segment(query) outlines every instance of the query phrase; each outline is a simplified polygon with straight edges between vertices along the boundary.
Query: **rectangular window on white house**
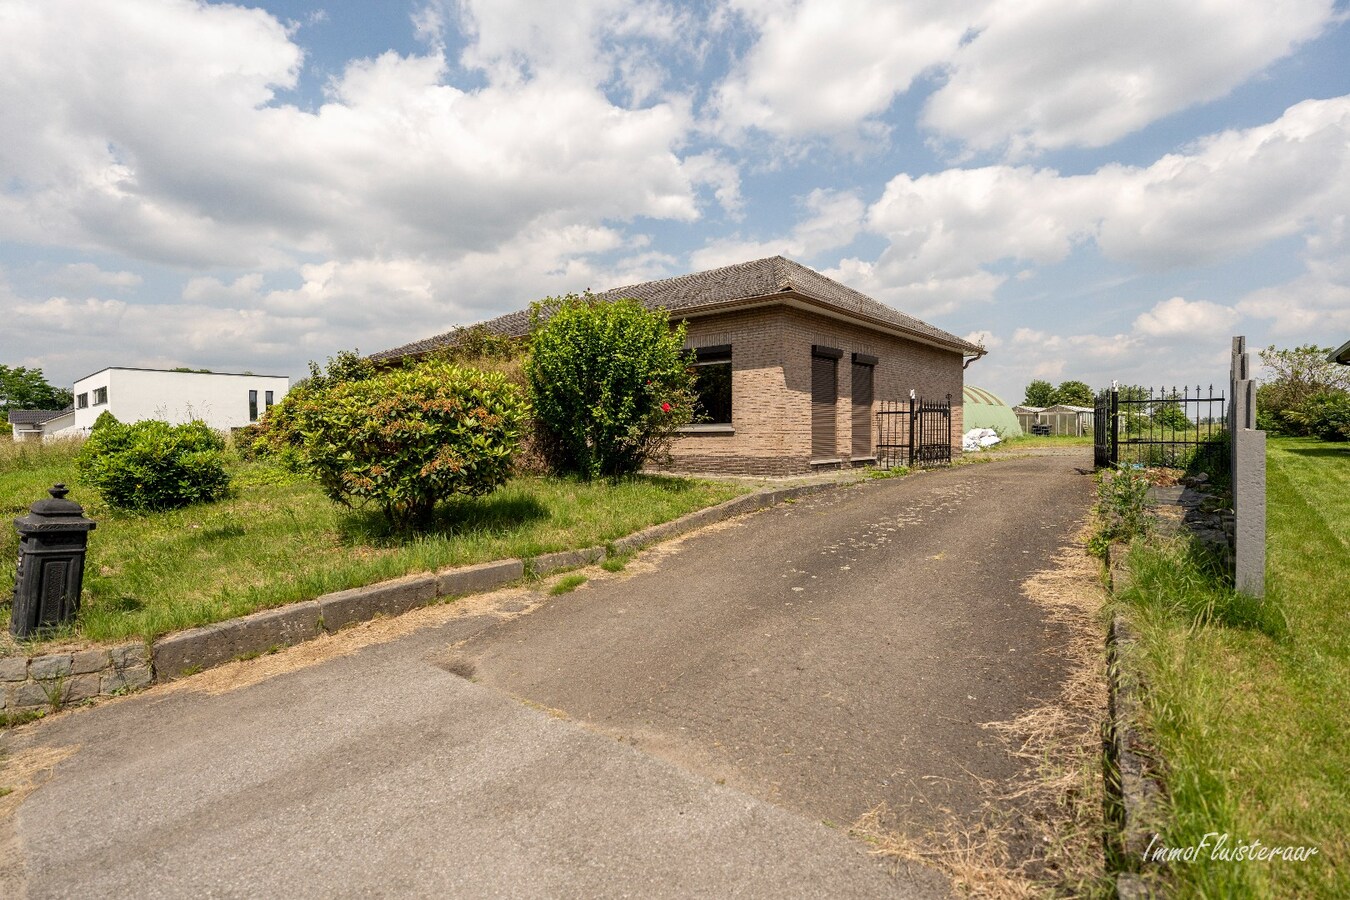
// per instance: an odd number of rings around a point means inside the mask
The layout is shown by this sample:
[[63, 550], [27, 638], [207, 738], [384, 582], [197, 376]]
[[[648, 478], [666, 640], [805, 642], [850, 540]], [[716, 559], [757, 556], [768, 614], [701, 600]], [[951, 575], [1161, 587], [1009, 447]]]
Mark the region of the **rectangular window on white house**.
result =
[[696, 398], [693, 424], [732, 425], [732, 374], [731, 345], [719, 345], [695, 349], [695, 388]]
[[93, 389], [93, 406], [102, 405], [108, 402], [108, 387], [101, 387]]
[[83, 409], [89, 407], [89, 396], [87, 392], [77, 395], [77, 408]]
[[263, 411], [269, 410], [274, 406], [274, 392], [269, 390], [265, 392], [265, 398], [264, 402], [265, 410]]
[[249, 421], [257, 421], [258, 417], [258, 390], [251, 390], [248, 392], [249, 414]]

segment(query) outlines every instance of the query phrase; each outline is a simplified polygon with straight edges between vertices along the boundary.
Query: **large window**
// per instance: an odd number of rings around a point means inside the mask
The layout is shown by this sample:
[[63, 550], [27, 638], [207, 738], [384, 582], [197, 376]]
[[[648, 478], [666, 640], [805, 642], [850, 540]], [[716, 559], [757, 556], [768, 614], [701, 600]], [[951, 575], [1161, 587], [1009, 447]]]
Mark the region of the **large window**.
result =
[[696, 349], [695, 377], [695, 388], [697, 396], [693, 425], [732, 425], [732, 369], [730, 344]]
[[248, 392], [249, 418], [250, 421], [257, 421], [258, 417], [258, 390], [251, 390]]
[[108, 403], [108, 387], [101, 387], [93, 389], [93, 405], [100, 405]]
[[76, 400], [77, 408], [83, 409], [89, 407], [89, 394], [87, 392], [78, 394]]

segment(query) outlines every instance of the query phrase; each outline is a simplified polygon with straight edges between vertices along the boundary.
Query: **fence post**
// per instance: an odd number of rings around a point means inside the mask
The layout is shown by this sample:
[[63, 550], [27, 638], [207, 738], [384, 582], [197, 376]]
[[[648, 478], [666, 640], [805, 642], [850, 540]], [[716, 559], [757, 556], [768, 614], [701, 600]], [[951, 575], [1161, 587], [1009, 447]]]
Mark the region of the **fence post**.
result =
[[1235, 519], [1234, 528], [1234, 586], [1239, 592], [1255, 597], [1264, 597], [1266, 510], [1266, 433], [1256, 429], [1255, 382], [1250, 379], [1250, 357], [1246, 350], [1245, 335], [1233, 338], [1230, 374], [1230, 471]]
[[1119, 417], [1118, 413], [1119, 407], [1118, 389], [1113, 381], [1110, 397], [1110, 453], [1109, 460], [1112, 467], [1118, 466], [1119, 458], [1118, 448], [1119, 440]]

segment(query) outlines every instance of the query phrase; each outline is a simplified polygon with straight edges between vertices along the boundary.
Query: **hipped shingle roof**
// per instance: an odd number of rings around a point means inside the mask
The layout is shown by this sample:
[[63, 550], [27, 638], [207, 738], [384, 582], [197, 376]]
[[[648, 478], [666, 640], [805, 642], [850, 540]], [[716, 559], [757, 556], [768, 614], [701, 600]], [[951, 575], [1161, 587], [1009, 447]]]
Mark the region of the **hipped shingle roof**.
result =
[[[683, 314], [776, 295], [795, 294], [860, 319], [903, 331], [923, 340], [967, 354], [984, 352], [979, 347], [952, 334], [892, 308], [792, 260], [776, 256], [680, 276], [611, 289], [595, 296], [603, 300], [635, 298], [649, 308], [665, 308], [677, 320]], [[386, 360], [427, 353], [453, 345], [462, 331], [458, 329], [371, 355], [372, 360]], [[530, 330], [529, 310], [520, 310], [486, 321], [481, 326], [492, 332], [509, 337], [524, 337]]]

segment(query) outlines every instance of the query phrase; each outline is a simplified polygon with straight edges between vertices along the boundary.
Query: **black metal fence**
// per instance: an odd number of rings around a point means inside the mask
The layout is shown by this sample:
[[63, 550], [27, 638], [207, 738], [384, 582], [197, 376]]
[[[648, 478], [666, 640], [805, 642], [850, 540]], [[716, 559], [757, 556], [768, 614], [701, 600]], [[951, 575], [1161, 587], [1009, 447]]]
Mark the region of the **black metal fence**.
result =
[[881, 401], [878, 405], [878, 438], [875, 448], [878, 467], [887, 469], [898, 466], [921, 467], [949, 464], [951, 460], [952, 436], [951, 399], [949, 394], [944, 401], [928, 401], [915, 398], [899, 401]]
[[1178, 388], [1114, 387], [1097, 395], [1094, 413], [1094, 461], [1097, 466], [1131, 464], [1185, 467], [1200, 453], [1214, 454], [1218, 457], [1213, 464], [1226, 469], [1226, 454], [1221, 440], [1227, 434], [1226, 411], [1227, 398], [1211, 386], [1207, 389], [1201, 386]]

